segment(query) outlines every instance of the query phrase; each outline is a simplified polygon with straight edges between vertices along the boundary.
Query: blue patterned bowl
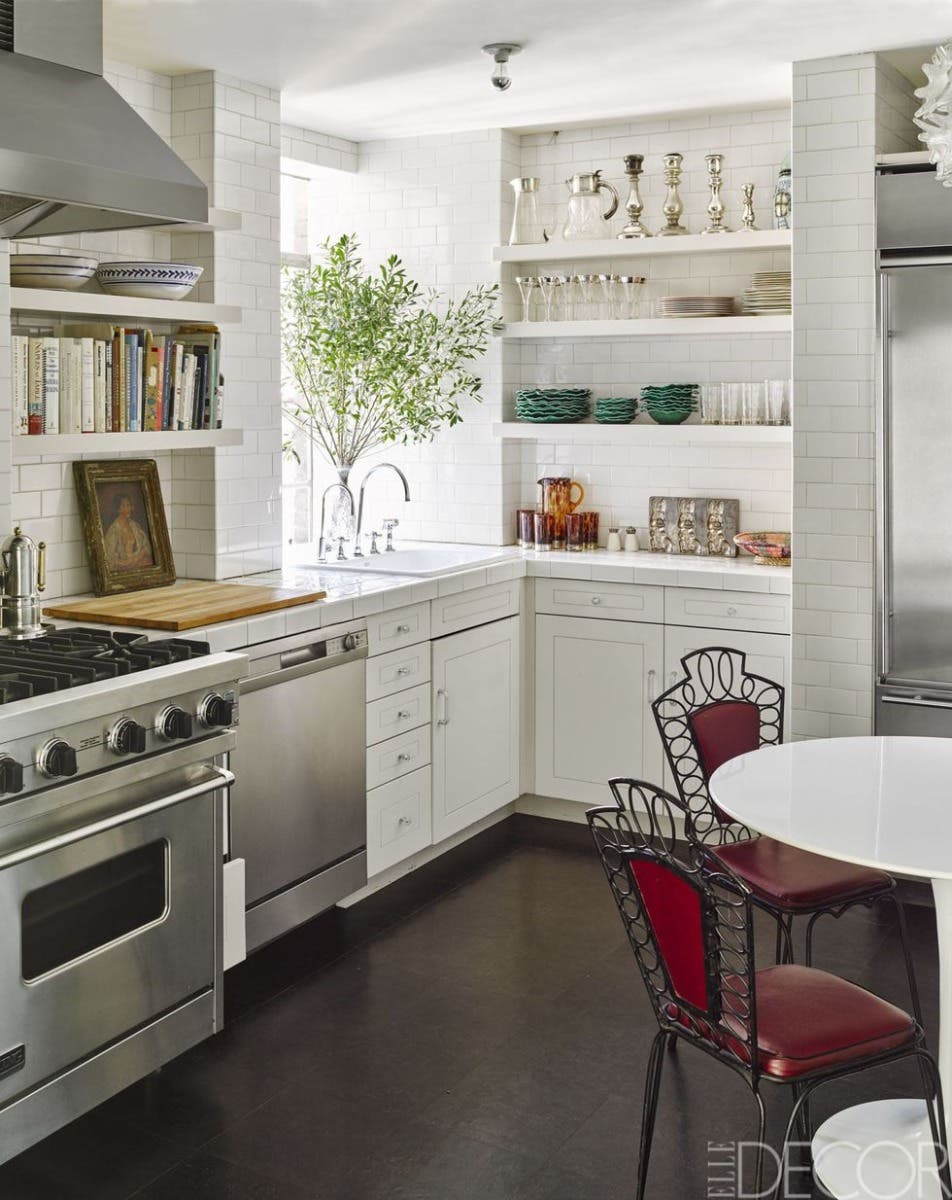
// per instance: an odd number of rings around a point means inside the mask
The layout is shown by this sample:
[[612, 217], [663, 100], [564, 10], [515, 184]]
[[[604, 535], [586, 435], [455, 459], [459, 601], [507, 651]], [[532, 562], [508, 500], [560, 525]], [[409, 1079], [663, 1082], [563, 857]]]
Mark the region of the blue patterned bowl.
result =
[[152, 299], [181, 299], [189, 293], [203, 273], [203, 268], [195, 265], [161, 262], [109, 262], [100, 264], [96, 273], [96, 278], [103, 290], [109, 294]]

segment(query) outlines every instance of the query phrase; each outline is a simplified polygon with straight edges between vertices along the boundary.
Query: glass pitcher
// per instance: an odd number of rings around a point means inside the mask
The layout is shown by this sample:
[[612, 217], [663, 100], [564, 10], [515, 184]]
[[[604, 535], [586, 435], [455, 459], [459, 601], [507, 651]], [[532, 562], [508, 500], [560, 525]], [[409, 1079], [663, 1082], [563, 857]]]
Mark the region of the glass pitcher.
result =
[[[537, 481], [542, 490], [542, 511], [552, 515], [554, 519], [553, 542], [553, 549], [564, 549], [566, 545], [566, 516], [577, 509], [582, 502], [585, 494], [583, 486], [579, 482], [567, 477], [543, 477]], [[574, 495], [576, 488], [579, 495]]]
[[[608, 222], [618, 209], [618, 196], [614, 186], [601, 179], [601, 170], [590, 173], [576, 174], [566, 181], [570, 194], [567, 207], [567, 215], [562, 231], [563, 240], [583, 240], [607, 238], [611, 236]], [[604, 209], [600, 191], [607, 191], [611, 197], [610, 207]]]
[[509, 180], [515, 196], [515, 204], [509, 241], [509, 245], [539, 244], [548, 240], [548, 236], [544, 228], [540, 212], [538, 195], [539, 179], [534, 177], [524, 177]]

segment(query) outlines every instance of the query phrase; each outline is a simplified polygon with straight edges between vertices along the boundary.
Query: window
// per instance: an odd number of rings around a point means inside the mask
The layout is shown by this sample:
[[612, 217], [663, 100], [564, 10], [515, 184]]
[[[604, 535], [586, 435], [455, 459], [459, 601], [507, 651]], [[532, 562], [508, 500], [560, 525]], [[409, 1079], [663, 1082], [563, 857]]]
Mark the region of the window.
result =
[[[315, 540], [313, 510], [313, 448], [311, 440], [284, 420], [282, 427], [283, 442], [288, 452], [284, 456], [282, 485], [283, 509], [283, 539], [285, 547], [311, 543]], [[280, 194], [281, 210], [280, 233], [281, 261], [283, 268], [306, 269], [311, 265], [308, 250], [308, 224], [309, 180], [298, 176], [282, 173]], [[285, 395], [289, 387], [282, 370], [282, 390]]]

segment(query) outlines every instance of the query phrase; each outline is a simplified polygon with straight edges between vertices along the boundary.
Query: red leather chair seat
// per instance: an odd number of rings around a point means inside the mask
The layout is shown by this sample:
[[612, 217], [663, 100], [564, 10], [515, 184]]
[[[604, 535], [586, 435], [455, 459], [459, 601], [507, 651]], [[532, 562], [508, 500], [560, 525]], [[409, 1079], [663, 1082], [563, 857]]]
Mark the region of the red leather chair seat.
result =
[[909, 1014], [845, 979], [815, 969], [796, 965], [778, 965], [756, 972], [758, 1040], [760, 1064], [765, 1073], [778, 1078], [789, 1078], [892, 1050], [913, 1040], [916, 1025]]
[[711, 852], [750, 886], [756, 895], [776, 906], [789, 910], [801, 908], [808, 912], [824, 904], [834, 904], [854, 897], [888, 889], [893, 884], [889, 875], [876, 870], [850, 864], [795, 848], [768, 837], [756, 837], [748, 840], [711, 848]]

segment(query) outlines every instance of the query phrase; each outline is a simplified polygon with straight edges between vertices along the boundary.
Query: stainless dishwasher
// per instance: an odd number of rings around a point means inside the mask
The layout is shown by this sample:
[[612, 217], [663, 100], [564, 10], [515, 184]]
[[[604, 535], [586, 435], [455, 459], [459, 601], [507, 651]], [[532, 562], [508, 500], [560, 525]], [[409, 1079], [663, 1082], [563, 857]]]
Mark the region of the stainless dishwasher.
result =
[[231, 760], [236, 780], [230, 801], [230, 855], [245, 859], [247, 949], [251, 951], [322, 912], [366, 883], [366, 766], [365, 709], [367, 637], [366, 624], [351, 623], [247, 647], [251, 674], [240, 684], [240, 735]]

